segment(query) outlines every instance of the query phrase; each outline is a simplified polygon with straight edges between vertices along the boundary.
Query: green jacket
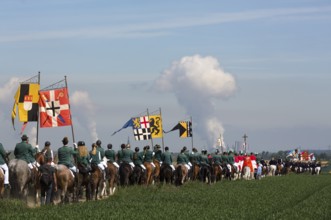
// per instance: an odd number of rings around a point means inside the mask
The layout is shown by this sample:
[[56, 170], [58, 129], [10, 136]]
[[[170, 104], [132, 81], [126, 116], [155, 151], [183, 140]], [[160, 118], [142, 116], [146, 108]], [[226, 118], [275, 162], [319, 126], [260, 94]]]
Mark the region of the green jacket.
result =
[[213, 155], [213, 162], [218, 165], [222, 165], [222, 159], [221, 155], [217, 154]]
[[58, 149], [58, 164], [62, 164], [67, 166], [68, 167], [72, 167], [74, 166], [72, 161], [73, 157], [75, 157], [78, 153], [78, 151], [74, 150], [72, 147], [64, 146]]
[[199, 164], [200, 153], [196, 152], [197, 153], [192, 152], [189, 156], [189, 160], [192, 164], [195, 163]]
[[[80, 164], [86, 167], [86, 166], [90, 164], [90, 155], [88, 154], [84, 156], [80, 156], [79, 150], [76, 157], [77, 164]], [[85, 148], [86, 148], [86, 146], [82, 146]], [[87, 151], [87, 149], [84, 150]]]
[[161, 155], [161, 159], [164, 164], [172, 165], [172, 155], [169, 151], [166, 151]]
[[208, 156], [204, 154], [201, 154], [199, 159], [200, 163], [201, 164], [205, 165], [209, 164]]
[[98, 164], [101, 162], [100, 157], [101, 152], [100, 154], [99, 151], [96, 151], [96, 154], [92, 154], [92, 151], [90, 151], [90, 163], [93, 164], [97, 165]]
[[103, 159], [105, 156], [105, 150], [100, 146], [98, 146], [97, 149], [98, 152], [100, 152], [101, 159], [99, 160], [103, 160]]
[[128, 163], [133, 162], [133, 151], [130, 149], [124, 149], [123, 152], [123, 156], [122, 161]]
[[5, 163], [6, 153], [2, 144], [1, 142], [0, 145], [0, 165], [6, 164]]
[[34, 161], [35, 152], [32, 146], [25, 141], [21, 141], [23, 142], [16, 144], [15, 148], [14, 153], [16, 159], [20, 159], [26, 161], [28, 163], [30, 163]]
[[144, 162], [152, 162], [153, 158], [153, 152], [149, 150], [147, 150], [144, 155], [145, 155]]
[[144, 152], [134, 152], [133, 155], [133, 161], [136, 166], [138, 166], [142, 164], [143, 164], [144, 158]]
[[228, 160], [229, 164], [233, 165], [234, 163], [234, 155], [233, 154], [229, 154], [228, 156]]
[[188, 164], [189, 161], [187, 157], [184, 153], [180, 153], [179, 155], [178, 153], [177, 160], [177, 164]]
[[123, 158], [123, 150], [121, 149], [122, 150], [118, 150], [117, 154], [118, 162], [121, 163]]
[[162, 158], [161, 159], [162, 155], [162, 151], [160, 149], [155, 151], [154, 159], [160, 162], [161, 162]]
[[223, 154], [221, 157], [223, 164], [228, 164], [229, 163], [228, 158], [228, 156]]
[[115, 162], [115, 151], [111, 149], [107, 149], [105, 152], [105, 157], [106, 157], [108, 162], [113, 162], [111, 163]]

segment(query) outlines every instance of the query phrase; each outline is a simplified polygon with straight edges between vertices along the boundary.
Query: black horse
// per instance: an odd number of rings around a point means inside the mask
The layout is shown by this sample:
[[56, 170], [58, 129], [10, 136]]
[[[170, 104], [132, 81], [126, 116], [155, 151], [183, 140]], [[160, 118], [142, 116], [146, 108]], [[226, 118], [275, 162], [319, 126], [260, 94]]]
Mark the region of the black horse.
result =
[[174, 177], [174, 173], [170, 165], [169, 164], [165, 164], [163, 163], [160, 169], [160, 182], [163, 183], [164, 181], [168, 184], [169, 183], [173, 183]]
[[209, 184], [211, 183], [211, 175], [212, 173], [210, 165], [205, 164], [201, 164], [200, 173], [200, 180], [203, 182], [205, 182]]
[[130, 175], [130, 180], [131, 184], [136, 185], [134, 184], [140, 185], [144, 184], [146, 180], [146, 173], [142, 168], [141, 166], [137, 165], [136, 165], [133, 170], [131, 177]]
[[128, 186], [130, 183], [130, 179], [133, 172], [133, 171], [130, 164], [125, 162], [122, 162], [119, 168], [120, 184], [122, 186]]

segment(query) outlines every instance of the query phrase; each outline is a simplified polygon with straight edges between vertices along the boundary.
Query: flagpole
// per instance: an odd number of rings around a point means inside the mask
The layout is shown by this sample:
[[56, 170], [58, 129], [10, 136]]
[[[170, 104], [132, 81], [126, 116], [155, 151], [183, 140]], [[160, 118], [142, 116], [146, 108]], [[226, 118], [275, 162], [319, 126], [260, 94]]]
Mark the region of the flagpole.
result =
[[68, 100], [70, 112], [71, 125], [71, 129], [72, 133], [73, 143], [75, 143], [75, 138], [74, 134], [73, 123], [71, 113], [70, 103], [69, 96], [68, 86], [67, 82], [67, 78], [65, 75], [65, 85], [67, 89]]
[[[163, 127], [162, 128], [161, 130], [162, 134], [162, 145], [163, 153], [165, 149], [164, 148], [164, 138], [163, 131]], [[161, 120], [161, 125], [163, 126], [163, 123], [162, 119], [163, 117], [162, 118], [161, 106], [159, 109]]]
[[[153, 148], [153, 142], [152, 133], [151, 135], [151, 144]], [[148, 121], [149, 119], [149, 111], [147, 107], [147, 111]]]
[[191, 148], [192, 148], [191, 150], [193, 151], [193, 128], [192, 129], [193, 125], [192, 120], [192, 116], [190, 116], [191, 126], [192, 133], [191, 138], [191, 146], [192, 144]]
[[[37, 133], [36, 142], [36, 146], [38, 146], [39, 140], [39, 115], [40, 117], [39, 113], [39, 109], [38, 107], [37, 118]], [[40, 87], [40, 70], [38, 73], [38, 82], [39, 86]], [[39, 90], [41, 89], [39, 88]], [[37, 92], [39, 93], [39, 91]], [[39, 148], [38, 149], [39, 151]]]

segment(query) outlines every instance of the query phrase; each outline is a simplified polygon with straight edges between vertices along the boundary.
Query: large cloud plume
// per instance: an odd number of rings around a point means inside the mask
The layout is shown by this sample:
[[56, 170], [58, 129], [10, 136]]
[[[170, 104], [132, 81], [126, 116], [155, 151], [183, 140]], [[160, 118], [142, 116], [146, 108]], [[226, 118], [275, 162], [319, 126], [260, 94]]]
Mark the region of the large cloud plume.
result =
[[98, 138], [95, 119], [95, 106], [89, 96], [88, 92], [84, 91], [75, 91], [70, 98], [70, 101], [72, 104], [76, 109], [75, 115], [80, 119], [80, 121], [87, 124], [91, 137], [91, 141], [96, 141]]
[[234, 78], [231, 74], [223, 72], [217, 59], [211, 56], [203, 57], [199, 55], [182, 57], [179, 61], [175, 61], [170, 67], [162, 73], [160, 77], [156, 80], [154, 85], [159, 91], [172, 92], [176, 95], [178, 101], [185, 109], [187, 114], [193, 116], [194, 129], [194, 133], [199, 135], [208, 145], [208, 147], [216, 147], [216, 141], [221, 133], [223, 137], [224, 129], [218, 115], [215, 110], [214, 101], [221, 99], [226, 99], [232, 96], [236, 90], [236, 83]]

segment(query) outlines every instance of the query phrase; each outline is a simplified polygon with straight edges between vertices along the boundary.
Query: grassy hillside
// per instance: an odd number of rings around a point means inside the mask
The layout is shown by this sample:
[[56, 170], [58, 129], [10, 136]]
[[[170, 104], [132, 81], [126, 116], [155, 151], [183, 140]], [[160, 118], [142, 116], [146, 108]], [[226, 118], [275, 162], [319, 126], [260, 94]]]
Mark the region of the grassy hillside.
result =
[[148, 187], [137, 186], [119, 189], [113, 197], [100, 201], [94, 201], [76, 204], [43, 207], [33, 209], [27, 208], [21, 201], [5, 200], [0, 201], [0, 219], [61, 219], [65, 218], [74, 219], [85, 219], [89, 218], [102, 219], [182, 219], [293, 219], [328, 219], [331, 215], [330, 203], [331, 199], [331, 175], [326, 174], [318, 176], [292, 174], [288, 176], [276, 177], [268, 177], [261, 180], [243, 181], [223, 181], [210, 186], [198, 182], [188, 183], [181, 187], [169, 186], [165, 185]]

